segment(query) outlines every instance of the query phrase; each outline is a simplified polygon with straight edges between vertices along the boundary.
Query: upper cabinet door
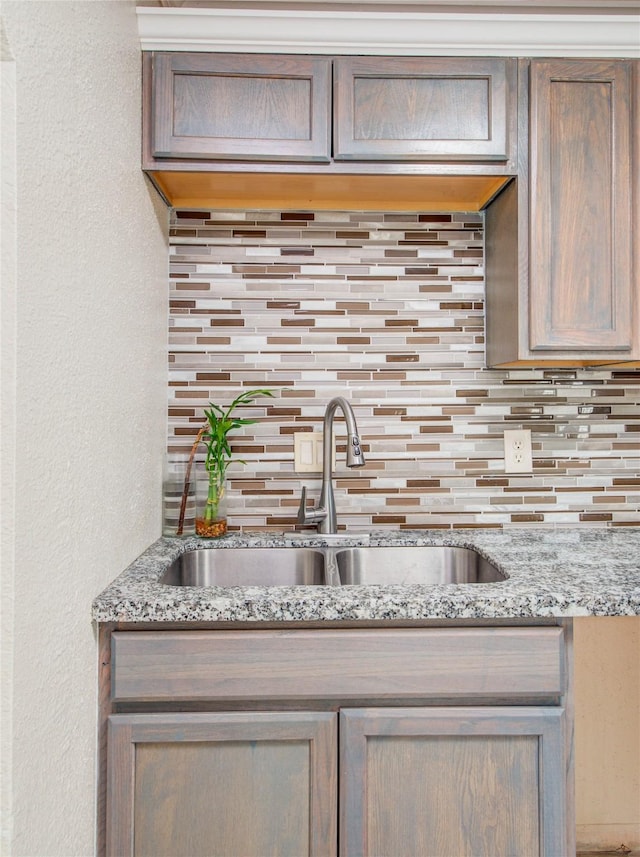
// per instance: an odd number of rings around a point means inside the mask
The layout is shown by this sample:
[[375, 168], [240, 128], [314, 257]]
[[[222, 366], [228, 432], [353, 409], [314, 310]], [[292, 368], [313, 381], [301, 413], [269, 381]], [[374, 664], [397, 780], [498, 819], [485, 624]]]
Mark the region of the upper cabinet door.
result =
[[530, 349], [541, 356], [556, 351], [632, 355], [633, 343], [632, 106], [632, 64], [621, 60], [532, 60], [530, 75], [530, 189], [531, 193], [529, 306], [530, 314]]
[[505, 162], [515, 158], [516, 86], [516, 60], [501, 58], [429, 58], [345, 57], [334, 60], [334, 157], [338, 159], [361, 160], [396, 160]]
[[160, 53], [153, 54], [152, 89], [152, 155], [158, 158], [201, 158], [301, 161], [329, 161], [330, 155], [331, 63], [330, 59], [299, 56], [273, 56], [197, 53]]

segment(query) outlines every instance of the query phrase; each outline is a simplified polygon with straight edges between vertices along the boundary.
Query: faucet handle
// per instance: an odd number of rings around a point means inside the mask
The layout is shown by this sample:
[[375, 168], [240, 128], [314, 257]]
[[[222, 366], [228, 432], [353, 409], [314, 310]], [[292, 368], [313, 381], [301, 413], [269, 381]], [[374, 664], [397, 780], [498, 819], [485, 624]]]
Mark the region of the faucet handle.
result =
[[301, 490], [301, 497], [297, 515], [297, 524], [300, 526], [306, 526], [306, 486], [303, 486]]
[[318, 506], [309, 511], [306, 508], [306, 488], [304, 485], [301, 490], [301, 497], [297, 517], [297, 526], [305, 527], [317, 525], [327, 517], [327, 510], [322, 506]]

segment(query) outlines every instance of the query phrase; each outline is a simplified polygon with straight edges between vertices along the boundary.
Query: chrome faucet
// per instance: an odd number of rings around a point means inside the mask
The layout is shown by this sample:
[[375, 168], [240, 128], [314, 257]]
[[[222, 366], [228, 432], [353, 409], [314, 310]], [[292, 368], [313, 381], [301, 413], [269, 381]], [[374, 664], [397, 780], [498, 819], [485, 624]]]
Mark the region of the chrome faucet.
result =
[[316, 525], [319, 533], [334, 535], [337, 531], [337, 520], [332, 481], [333, 421], [338, 406], [343, 412], [347, 426], [346, 463], [348, 467], [362, 467], [365, 463], [354, 413], [348, 401], [342, 397], [335, 397], [329, 403], [325, 411], [323, 429], [323, 462], [322, 483], [319, 504], [310, 511], [306, 511], [306, 488], [302, 487], [302, 494], [299, 507], [297, 521], [298, 526]]

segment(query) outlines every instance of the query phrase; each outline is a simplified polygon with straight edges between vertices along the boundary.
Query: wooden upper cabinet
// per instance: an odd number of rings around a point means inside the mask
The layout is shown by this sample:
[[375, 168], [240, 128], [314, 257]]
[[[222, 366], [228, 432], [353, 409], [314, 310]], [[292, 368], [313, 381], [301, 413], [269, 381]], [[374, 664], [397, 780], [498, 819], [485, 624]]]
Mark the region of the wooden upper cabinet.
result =
[[335, 209], [470, 211], [481, 210], [516, 169], [517, 135], [516, 83], [517, 60], [500, 58], [453, 58], [327, 57], [144, 51], [143, 56], [143, 129], [142, 166], [168, 204], [179, 207], [281, 207]]
[[640, 212], [640, 147], [637, 128], [640, 115], [639, 62], [619, 59], [535, 59], [521, 62], [519, 102], [520, 116], [520, 156], [517, 178], [492, 201], [485, 213], [487, 365], [494, 366], [606, 365], [640, 360], [640, 232], [634, 223]]
[[345, 57], [334, 60], [334, 155], [335, 159], [368, 160], [476, 161], [507, 162], [514, 156], [516, 107], [516, 60], [500, 58], [427, 58]]
[[607, 61], [555, 60], [532, 61], [530, 85], [531, 171], [530, 350], [542, 353], [549, 350], [632, 352], [632, 144], [630, 107], [632, 96], [631, 64]]
[[152, 131], [151, 152], [155, 158], [328, 161], [330, 157], [331, 60], [302, 56], [275, 56], [198, 53], [158, 53], [152, 54]]

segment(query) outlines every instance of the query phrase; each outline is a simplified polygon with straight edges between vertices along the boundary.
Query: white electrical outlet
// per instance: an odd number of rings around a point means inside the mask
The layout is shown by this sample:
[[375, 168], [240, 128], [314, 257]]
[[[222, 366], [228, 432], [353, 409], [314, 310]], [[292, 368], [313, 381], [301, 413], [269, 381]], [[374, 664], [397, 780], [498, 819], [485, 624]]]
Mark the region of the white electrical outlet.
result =
[[530, 430], [523, 429], [521, 430], [504, 430], [504, 451], [505, 473], [532, 473], [532, 458], [531, 435]]

